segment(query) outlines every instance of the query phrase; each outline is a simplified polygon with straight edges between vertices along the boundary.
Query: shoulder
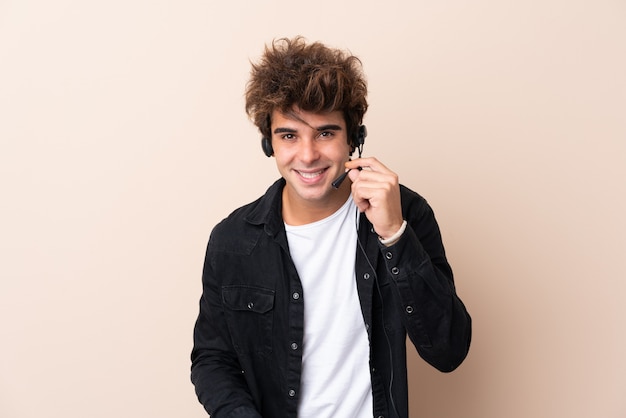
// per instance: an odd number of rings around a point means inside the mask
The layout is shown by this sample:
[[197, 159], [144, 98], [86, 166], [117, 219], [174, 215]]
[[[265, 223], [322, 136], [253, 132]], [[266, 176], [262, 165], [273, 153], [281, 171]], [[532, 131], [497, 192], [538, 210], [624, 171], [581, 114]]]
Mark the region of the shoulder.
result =
[[220, 247], [226, 242], [241, 239], [245, 234], [249, 234], [253, 226], [247, 220], [248, 216], [252, 213], [259, 204], [263, 197], [260, 198], [252, 202], [242, 206], [232, 211], [229, 215], [214, 226], [210, 236], [209, 245], [214, 245], [219, 244]]
[[404, 218], [411, 227], [422, 244], [432, 256], [438, 251], [441, 246], [441, 235], [439, 226], [433, 210], [430, 205], [424, 197], [407, 187], [401, 186], [402, 210]]
[[232, 251], [239, 252], [246, 252], [250, 251], [257, 241], [259, 236], [264, 229], [264, 225], [276, 222], [276, 218], [280, 216], [279, 201], [280, 191], [283, 187], [279, 180], [267, 190], [265, 194], [253, 201], [238, 208], [233, 211], [213, 228], [209, 241], [209, 247], [214, 250]]
[[401, 201], [403, 213], [405, 217], [409, 215], [416, 216], [422, 216], [426, 213], [432, 212], [432, 210], [426, 199], [421, 195], [409, 188], [401, 184], [400, 186], [401, 196]]

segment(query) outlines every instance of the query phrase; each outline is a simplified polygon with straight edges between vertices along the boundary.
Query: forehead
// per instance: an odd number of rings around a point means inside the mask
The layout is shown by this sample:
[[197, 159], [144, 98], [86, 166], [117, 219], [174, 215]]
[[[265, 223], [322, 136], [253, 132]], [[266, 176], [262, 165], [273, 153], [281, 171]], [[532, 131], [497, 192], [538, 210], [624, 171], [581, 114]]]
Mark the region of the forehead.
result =
[[346, 125], [344, 116], [342, 111], [322, 112], [310, 112], [295, 108], [291, 111], [287, 112], [283, 112], [276, 110], [272, 111], [271, 124], [272, 128], [286, 126], [294, 128], [307, 126], [314, 129], [329, 125], [334, 125], [338, 126], [342, 129], [345, 129]]

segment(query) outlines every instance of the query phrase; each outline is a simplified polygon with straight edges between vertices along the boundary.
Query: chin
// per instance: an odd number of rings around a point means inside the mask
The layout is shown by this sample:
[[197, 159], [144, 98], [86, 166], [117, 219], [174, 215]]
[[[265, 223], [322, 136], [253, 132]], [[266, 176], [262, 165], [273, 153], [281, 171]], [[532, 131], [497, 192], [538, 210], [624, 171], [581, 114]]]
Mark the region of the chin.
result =
[[312, 187], [300, 187], [292, 188], [297, 196], [304, 201], [311, 202], [318, 202], [326, 200], [330, 195], [332, 189], [330, 184], [322, 184]]

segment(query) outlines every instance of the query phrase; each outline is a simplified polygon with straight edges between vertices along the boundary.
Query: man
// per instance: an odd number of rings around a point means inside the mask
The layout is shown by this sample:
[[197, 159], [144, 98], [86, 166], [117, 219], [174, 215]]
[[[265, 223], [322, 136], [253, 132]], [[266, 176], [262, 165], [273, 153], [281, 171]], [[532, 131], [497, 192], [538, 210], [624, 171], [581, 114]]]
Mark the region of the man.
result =
[[[267, 47], [260, 63], [254, 64], [246, 92], [246, 110], [261, 132], [263, 152], [274, 157], [281, 177], [260, 199], [238, 209], [214, 228], [208, 244], [203, 274], [203, 293], [194, 333], [191, 377], [199, 399], [211, 417], [317, 417], [408, 417], [406, 334], [424, 360], [445, 373], [454, 370], [467, 356], [471, 334], [471, 319], [457, 294], [434, 214], [422, 197], [398, 183], [398, 176], [375, 158], [360, 158], [366, 130], [360, 125], [367, 108], [366, 87], [359, 60], [352, 55], [298, 38], [280, 40]], [[348, 181], [332, 183], [347, 171]], [[349, 159], [355, 149], [359, 151], [359, 159]]]

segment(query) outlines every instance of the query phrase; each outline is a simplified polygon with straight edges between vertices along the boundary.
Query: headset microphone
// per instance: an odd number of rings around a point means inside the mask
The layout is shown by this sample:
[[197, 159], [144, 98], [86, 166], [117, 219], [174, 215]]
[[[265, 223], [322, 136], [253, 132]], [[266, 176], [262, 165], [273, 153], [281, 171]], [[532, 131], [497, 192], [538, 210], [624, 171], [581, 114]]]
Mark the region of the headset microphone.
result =
[[[334, 189], [338, 189], [341, 185], [347, 176], [348, 174], [352, 169], [348, 169], [350, 170], [345, 171], [341, 176], [334, 180], [331, 184]], [[358, 167], [359, 172], [361, 169], [362, 171], [362, 167]]]

